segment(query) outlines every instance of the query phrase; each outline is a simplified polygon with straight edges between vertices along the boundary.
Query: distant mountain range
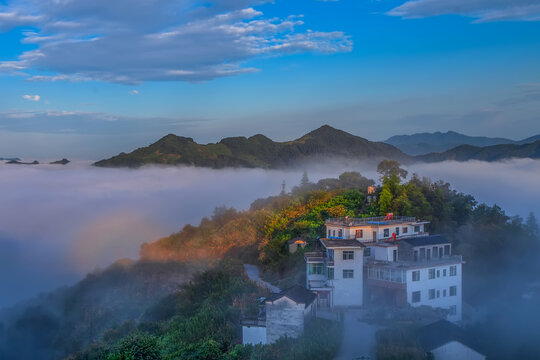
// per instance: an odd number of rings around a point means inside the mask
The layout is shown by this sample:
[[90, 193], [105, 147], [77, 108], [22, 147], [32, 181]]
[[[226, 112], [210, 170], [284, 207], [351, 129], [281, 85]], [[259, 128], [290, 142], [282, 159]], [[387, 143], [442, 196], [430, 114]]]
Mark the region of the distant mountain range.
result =
[[411, 158], [398, 149], [391, 145], [379, 142], [374, 142], [325, 125], [295, 140], [286, 142], [276, 142], [263, 135], [255, 135], [251, 137], [236, 137], [226, 138], [217, 143], [204, 145], [196, 143], [193, 139], [169, 134], [150, 146], [138, 149], [128, 154], [122, 153], [109, 159], [96, 162], [95, 166], [110, 167], [136, 167], [148, 164], [160, 164], [175, 165], [180, 164], [214, 168], [235, 167], [260, 168], [282, 168], [292, 166], [302, 162], [328, 158], [381, 159], [385, 158], [397, 160], [403, 162], [410, 162]]
[[476, 147], [482, 147], [506, 144], [513, 144], [520, 145], [532, 143], [540, 139], [540, 135], [533, 136], [519, 141], [503, 138], [475, 137], [462, 134], [453, 131], [449, 131], [445, 133], [440, 132], [430, 133], [419, 133], [411, 135], [399, 135], [391, 137], [384, 142], [394, 146], [406, 153], [413, 156], [418, 155], [423, 155], [431, 153], [445, 152], [446, 151], [462, 145], [470, 145]]
[[441, 153], [433, 153], [414, 157], [418, 160], [428, 162], [436, 162], [448, 160], [462, 161], [473, 160], [478, 160], [490, 162], [511, 158], [525, 158], [540, 159], [540, 139], [532, 143], [520, 145], [516, 144], [508, 144], [496, 145], [484, 147], [480, 147], [468, 145], [462, 145]]
[[[476, 146], [459, 143], [456, 147], [440, 152], [434, 152], [423, 155], [411, 156], [391, 144], [371, 141], [325, 125], [295, 140], [284, 142], [275, 142], [263, 135], [255, 135], [251, 137], [234, 137], [226, 138], [217, 143], [203, 145], [196, 143], [193, 139], [169, 134], [149, 146], [140, 148], [130, 153], [122, 153], [109, 159], [98, 161], [94, 165], [102, 167], [137, 167], [149, 164], [182, 165], [217, 168], [233, 167], [262, 168], [273, 169], [291, 167], [307, 161], [318, 161], [326, 159], [341, 158], [356, 160], [368, 160], [393, 159], [405, 164], [415, 162], [433, 162], [449, 160], [463, 161], [472, 160], [495, 161], [513, 157], [539, 159], [540, 155], [540, 135], [520, 141], [487, 146]], [[390, 140], [402, 143], [408, 141], [408, 145], [427, 149], [434, 146], [446, 147], [459, 139], [465, 141], [486, 144], [504, 141], [509, 142], [513, 140], [499, 138], [471, 137], [453, 132], [446, 133], [420, 134], [391, 137]], [[436, 144], [436, 139], [440, 139], [441, 144]], [[415, 140], [424, 142], [414, 144]]]

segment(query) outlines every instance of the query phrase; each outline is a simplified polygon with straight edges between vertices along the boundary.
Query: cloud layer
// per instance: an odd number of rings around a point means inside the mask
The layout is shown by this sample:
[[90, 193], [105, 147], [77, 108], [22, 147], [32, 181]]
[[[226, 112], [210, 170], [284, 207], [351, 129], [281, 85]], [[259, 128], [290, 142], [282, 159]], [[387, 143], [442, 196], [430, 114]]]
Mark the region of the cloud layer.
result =
[[536, 0], [411, 0], [392, 10], [387, 14], [407, 18], [421, 18], [448, 14], [465, 16], [475, 18], [477, 22], [502, 21], [536, 21], [540, 20], [540, 3]]
[[[225, 205], [243, 209], [248, 207], [254, 199], [278, 194], [283, 179], [289, 188], [299, 183], [303, 169], [289, 172], [256, 170], [215, 170], [196, 168], [171, 168], [149, 167], [136, 170], [95, 168], [79, 163], [72, 163], [64, 167], [49, 165], [27, 166], [0, 165], [0, 257], [0, 282], [2, 289], [0, 296], [0, 307], [64, 284], [72, 283], [97, 266], [106, 266], [117, 258], [137, 256], [140, 244], [179, 231], [185, 223], [198, 224], [202, 217], [211, 215], [215, 207]], [[523, 159], [497, 163], [470, 162], [464, 163], [450, 162], [435, 164], [416, 164], [407, 170], [434, 179], [444, 179], [460, 191], [473, 194], [479, 200], [491, 204], [496, 203], [511, 214], [527, 215], [529, 211], [540, 212], [537, 200], [540, 196], [540, 161]], [[359, 171], [367, 177], [376, 178], [375, 167], [353, 162], [346, 164], [333, 162], [306, 166], [311, 181], [325, 177], [335, 177], [343, 171], [352, 170]]]
[[139, 0], [97, 1], [69, 0], [61, 1], [15, 0], [0, 9], [0, 31], [5, 31], [17, 26], [27, 26], [37, 30], [29, 30], [24, 33], [23, 42], [36, 45], [38, 49], [25, 52], [15, 61], [0, 63], [0, 70], [15, 72], [42, 69], [55, 74], [34, 74], [27, 79], [34, 81], [46, 81], [69, 80], [75, 81], [98, 80], [120, 83], [140, 83], [146, 81], [187, 81], [196, 82], [256, 71], [257, 69], [243, 65], [247, 60], [262, 56], [276, 56], [294, 53], [310, 52], [323, 53], [346, 52], [352, 50], [352, 40], [342, 32], [323, 32], [298, 29], [304, 25], [301, 16], [290, 16], [283, 18], [269, 18], [252, 7], [268, 1], [244, 0], [214, 0], [204, 3], [194, 0]]

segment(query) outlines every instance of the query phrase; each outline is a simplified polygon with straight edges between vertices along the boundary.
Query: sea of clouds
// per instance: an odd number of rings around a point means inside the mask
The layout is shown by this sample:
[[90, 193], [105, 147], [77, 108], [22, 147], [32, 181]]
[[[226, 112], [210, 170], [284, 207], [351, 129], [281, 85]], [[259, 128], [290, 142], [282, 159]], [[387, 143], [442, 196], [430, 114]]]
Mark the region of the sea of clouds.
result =
[[[107, 169], [92, 167], [88, 162], [75, 162], [66, 166], [50, 165], [24, 166], [0, 164], [0, 308], [62, 285], [71, 284], [82, 278], [86, 273], [125, 257], [136, 258], [141, 244], [168, 235], [181, 229], [187, 223], [198, 224], [202, 217], [211, 215], [215, 207], [224, 206], [247, 209], [254, 199], [279, 194], [283, 180], [289, 189], [299, 183], [303, 171], [307, 170], [312, 182], [327, 177], [336, 177], [344, 170], [355, 170], [370, 178], [378, 178], [374, 165], [335, 162], [286, 171], [271, 171], [259, 169], [236, 169], [218, 170], [183, 167], [147, 167], [139, 169]], [[480, 201], [499, 205], [510, 214], [525, 216], [532, 210], [540, 215], [540, 160], [513, 160], [499, 163], [469, 162], [464, 163], [450, 162], [431, 164], [418, 164], [407, 167], [410, 173], [415, 172], [434, 180], [443, 179], [460, 191], [474, 195]]]

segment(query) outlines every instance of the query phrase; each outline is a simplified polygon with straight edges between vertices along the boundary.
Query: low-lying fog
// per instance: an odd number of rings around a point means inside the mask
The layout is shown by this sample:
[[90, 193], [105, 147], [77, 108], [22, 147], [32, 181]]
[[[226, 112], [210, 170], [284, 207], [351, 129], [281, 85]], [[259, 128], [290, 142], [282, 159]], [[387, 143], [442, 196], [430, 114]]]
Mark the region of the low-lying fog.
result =
[[[179, 167], [175, 168], [148, 167], [136, 170], [95, 168], [86, 163], [73, 163], [66, 166], [44, 165], [30, 166], [0, 165], [0, 308], [58, 286], [73, 283], [95, 268], [105, 266], [122, 257], [136, 258], [141, 244], [178, 231], [186, 223], [197, 224], [203, 216], [210, 216], [216, 206], [224, 205], [246, 210], [254, 199], [278, 194], [285, 179], [288, 190], [299, 182], [304, 169], [285, 171], [267, 171], [258, 169], [218, 170]], [[460, 191], [473, 194], [479, 200], [490, 204], [497, 203], [510, 214], [525, 216], [532, 210], [540, 215], [540, 161], [528, 160], [513, 160], [499, 163], [484, 163], [480, 162], [424, 164], [411, 165], [408, 170], [434, 179], [445, 179]], [[336, 177], [345, 170], [357, 170], [367, 177], [378, 178], [374, 166], [357, 166], [348, 163], [343, 167], [335, 163], [310, 166], [307, 170], [311, 181], [326, 177]]]

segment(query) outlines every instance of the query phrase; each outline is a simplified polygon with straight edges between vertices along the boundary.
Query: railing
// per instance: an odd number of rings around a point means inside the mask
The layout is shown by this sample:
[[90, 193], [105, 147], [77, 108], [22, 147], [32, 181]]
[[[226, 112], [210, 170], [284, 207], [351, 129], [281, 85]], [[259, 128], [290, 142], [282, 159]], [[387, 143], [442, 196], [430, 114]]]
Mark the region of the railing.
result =
[[326, 256], [324, 252], [306, 252], [305, 254], [304, 252], [304, 256], [306, 260], [307, 261], [318, 261], [323, 262], [326, 258]]
[[399, 260], [395, 262], [376, 260], [366, 259], [366, 265], [390, 268], [401, 268], [416, 267], [430, 265], [436, 266], [434, 265], [454, 264], [463, 262], [462, 255], [452, 255], [448, 256], [443, 256], [442, 258], [438, 257], [429, 259], [419, 259], [418, 261], [410, 260]]
[[252, 326], [265, 327], [266, 325], [266, 319], [264, 318], [245, 318], [241, 320], [241, 325], [246, 326]]
[[345, 217], [337, 218], [333, 218], [326, 220], [326, 224], [346, 225], [351, 226], [358, 226], [374, 224], [380, 224], [382, 225], [387, 224], [391, 224], [397, 222], [416, 222], [416, 217], [394, 216], [390, 218], [383, 216], [378, 217], [360, 218], [351, 218]]

